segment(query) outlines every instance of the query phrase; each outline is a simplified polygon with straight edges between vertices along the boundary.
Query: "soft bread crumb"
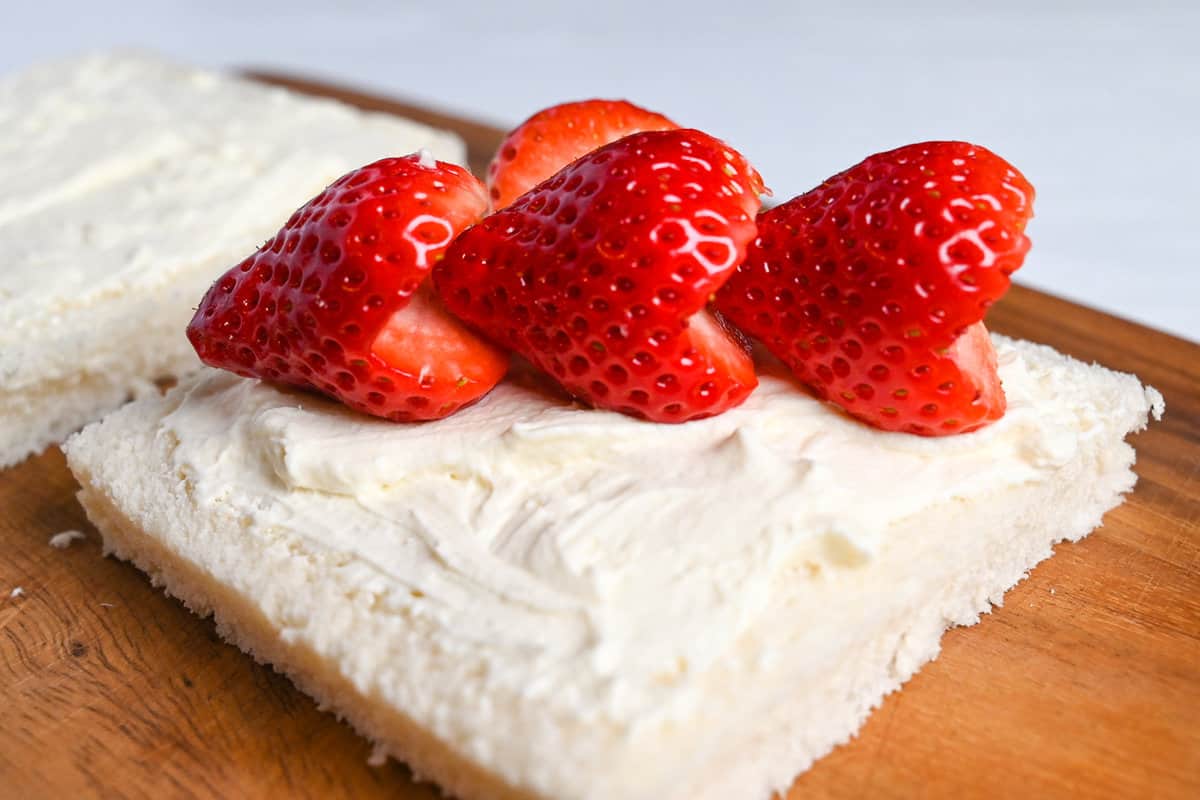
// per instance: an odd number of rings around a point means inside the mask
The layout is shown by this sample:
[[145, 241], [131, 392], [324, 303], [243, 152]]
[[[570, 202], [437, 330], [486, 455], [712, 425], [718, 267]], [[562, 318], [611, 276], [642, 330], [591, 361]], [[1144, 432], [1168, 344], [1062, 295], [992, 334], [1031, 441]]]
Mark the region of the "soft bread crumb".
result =
[[86, 538], [86, 536], [83, 532], [76, 530], [67, 530], [52, 536], [49, 540], [50, 546], [59, 549], [65, 549], [71, 545], [74, 541]]
[[25, 592], [23, 588], [19, 586], [12, 588], [10, 594], [10, 598], [18, 598], [24, 596]]

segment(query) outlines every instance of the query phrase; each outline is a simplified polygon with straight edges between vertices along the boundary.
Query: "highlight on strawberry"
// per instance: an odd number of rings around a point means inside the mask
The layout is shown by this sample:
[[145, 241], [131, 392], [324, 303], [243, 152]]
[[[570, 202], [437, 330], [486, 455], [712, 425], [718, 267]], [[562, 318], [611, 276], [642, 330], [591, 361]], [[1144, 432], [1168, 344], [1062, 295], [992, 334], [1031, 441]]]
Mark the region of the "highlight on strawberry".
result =
[[874, 155], [810, 191], [758, 216], [758, 234], [743, 264], [718, 293], [717, 307], [747, 334], [758, 339], [819, 397], [835, 403], [857, 418], [878, 428], [927, 436], [954, 434], [975, 430], [1003, 416], [1006, 405], [993, 346], [982, 320], [988, 308], [1005, 293], [1031, 244], [1024, 230], [1032, 214], [1034, 189], [1015, 167], [979, 145], [951, 141], [919, 143]]
[[426, 152], [402, 158], [385, 158], [346, 174], [293, 214], [281, 230], [252, 255], [226, 273], [208, 290], [186, 332], [203, 362], [242, 375], [319, 391], [361, 412], [400, 422], [442, 418], [487, 393], [506, 373], [509, 357], [448, 314], [428, 282], [429, 272], [458, 233], [481, 218], [487, 208], [486, 188], [464, 168], [432, 159]]
[[758, 383], [746, 343], [709, 306], [709, 300], [740, 264], [755, 233], [755, 215], [760, 207], [761, 178], [744, 157], [719, 140], [693, 129], [638, 132], [603, 146], [574, 161], [456, 239], [434, 271], [434, 282], [448, 309], [491, 339], [519, 353], [557, 380], [570, 394], [589, 404], [656, 421], [677, 422], [718, 414], [742, 402]]
[[608, 143], [637, 132], [674, 129], [679, 126], [666, 117], [623, 100], [592, 99], [555, 105], [538, 112], [508, 134], [499, 147], [487, 171], [492, 210], [501, 209], [578, 158]]

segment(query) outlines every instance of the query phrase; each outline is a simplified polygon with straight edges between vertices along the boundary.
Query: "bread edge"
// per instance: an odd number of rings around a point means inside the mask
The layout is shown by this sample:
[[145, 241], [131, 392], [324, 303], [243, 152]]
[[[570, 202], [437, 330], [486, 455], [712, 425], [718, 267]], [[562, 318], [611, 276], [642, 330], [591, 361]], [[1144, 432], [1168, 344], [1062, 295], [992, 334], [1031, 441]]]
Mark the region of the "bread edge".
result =
[[170, 557], [165, 548], [128, 518], [100, 491], [87, 482], [87, 473], [76, 471], [82, 487], [76, 496], [101, 535], [105, 554], [130, 562], [148, 575], [152, 583], [202, 618], [212, 616], [218, 636], [263, 664], [288, 677], [298, 689], [313, 699], [320, 710], [330, 711], [378, 747], [407, 764], [418, 781], [431, 781], [452, 795], [490, 800], [537, 800], [537, 796], [508, 786], [497, 776], [464, 757], [428, 733], [406, 714], [365, 697], [341, 673], [321, 668], [321, 657], [306, 645], [286, 643], [259, 610], [240, 593], [224, 587], [190, 563]]

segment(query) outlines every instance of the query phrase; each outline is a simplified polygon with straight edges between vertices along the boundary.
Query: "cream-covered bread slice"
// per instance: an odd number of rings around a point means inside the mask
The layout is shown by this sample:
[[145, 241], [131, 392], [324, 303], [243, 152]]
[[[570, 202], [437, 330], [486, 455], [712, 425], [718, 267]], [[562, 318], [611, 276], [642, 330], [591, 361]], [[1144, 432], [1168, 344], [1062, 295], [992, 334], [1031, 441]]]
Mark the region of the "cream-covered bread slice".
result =
[[274, 233], [291, 212], [349, 169], [388, 155], [404, 155], [425, 147], [442, 160], [462, 162], [466, 152], [456, 136], [392, 116], [367, 114], [336, 102], [311, 98], [230, 76], [179, 66], [145, 55], [107, 54], [59, 62], [0, 78], [0, 379], [0, 468], [16, 462], [114, 408], [149, 381], [199, 366], [183, 332], [199, 298], [211, 281]]
[[207, 369], [162, 396], [143, 398], [82, 431], [65, 445], [83, 504], [111, 552], [138, 565], [196, 613], [215, 615], [220, 633], [262, 662], [271, 663], [389, 753], [462, 798], [555, 798], [559, 800], [764, 800], [857, 729], [873, 706], [937, 654], [942, 632], [952, 624], [973, 624], [1061, 540], [1084, 537], [1134, 484], [1134, 450], [1123, 438], [1163, 411], [1161, 396], [1131, 376], [1080, 363], [1043, 346], [995, 337], [1010, 408], [1003, 420], [976, 433], [934, 440], [875, 431], [812, 399], [771, 367], [746, 405], [714, 418], [670, 427], [577, 407], [530, 381], [505, 382], [475, 406], [439, 422], [403, 426], [361, 417], [320, 398]]

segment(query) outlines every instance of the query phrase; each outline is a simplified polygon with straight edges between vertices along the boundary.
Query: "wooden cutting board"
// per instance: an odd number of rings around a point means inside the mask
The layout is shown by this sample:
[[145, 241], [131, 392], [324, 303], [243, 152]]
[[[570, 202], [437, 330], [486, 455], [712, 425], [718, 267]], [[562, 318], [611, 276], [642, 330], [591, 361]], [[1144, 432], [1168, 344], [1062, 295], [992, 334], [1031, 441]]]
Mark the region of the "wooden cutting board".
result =
[[[941, 655], [877, 710], [853, 742], [835, 751], [798, 780], [788, 798], [973, 797], [1200, 798], [1200, 346], [1022, 287], [1015, 287], [988, 320], [998, 331], [1051, 344], [1073, 356], [1137, 374], [1167, 397], [1167, 417], [1137, 438], [1139, 485], [1125, 504], [1108, 515], [1102, 528], [1079, 544], [1063, 545], [978, 626], [948, 632]], [[99, 539], [74, 499], [75, 484], [56, 447], [0, 476], [0, 798], [330, 796], [436, 798], [434, 789], [414, 783], [401, 765], [368, 766], [369, 745], [277, 675], [216, 638], [212, 623], [193, 616], [127, 564], [100, 556]], [[264, 79], [458, 130], [469, 144], [473, 169], [480, 172], [501, 136], [495, 129], [392, 101], [307, 82], [260, 75]], [[50, 535], [69, 529], [85, 531], [88, 538], [62, 551], [48, 546]]]

